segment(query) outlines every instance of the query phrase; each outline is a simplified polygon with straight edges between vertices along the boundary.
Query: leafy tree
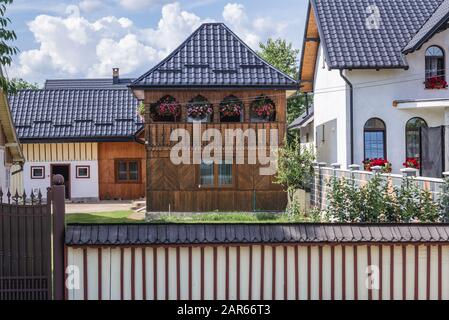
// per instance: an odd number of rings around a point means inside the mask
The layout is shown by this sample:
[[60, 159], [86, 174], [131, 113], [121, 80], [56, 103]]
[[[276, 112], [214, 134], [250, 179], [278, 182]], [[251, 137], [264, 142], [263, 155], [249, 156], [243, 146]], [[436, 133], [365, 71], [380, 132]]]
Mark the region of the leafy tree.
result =
[[[287, 43], [287, 41], [279, 38], [275, 40], [269, 38], [266, 44], [262, 43], [258, 44], [261, 50], [258, 53], [262, 58], [281, 71], [293, 78], [298, 78], [299, 70], [299, 64], [298, 60], [299, 50], [293, 48], [292, 43]], [[304, 113], [306, 106], [306, 97], [297, 92], [297, 94], [288, 99], [287, 106], [287, 117], [288, 123], [291, 123]], [[309, 101], [311, 101], [311, 97], [309, 97]]]
[[21, 78], [15, 78], [11, 80], [12, 83], [16, 89], [17, 90], [25, 90], [27, 89], [32, 90], [36, 90], [40, 89], [39, 85], [36, 83], [31, 83]]
[[301, 146], [299, 140], [295, 139], [292, 143], [288, 144], [287, 143], [280, 149], [278, 163], [278, 170], [276, 178], [276, 182], [286, 186], [291, 203], [294, 198], [295, 190], [308, 188], [314, 173], [313, 164], [315, 157], [313, 151]]
[[268, 62], [281, 71], [294, 78], [296, 78], [298, 74], [298, 60], [299, 50], [293, 48], [293, 46], [291, 43], [287, 43], [286, 40], [280, 39], [273, 40], [272, 38], [269, 38], [266, 44], [260, 43], [259, 46], [261, 50], [259, 54], [262, 58]]
[[[16, 33], [8, 28], [11, 21], [6, 15], [7, 6], [13, 3], [13, 0], [0, 0], [0, 64], [3, 66], [10, 66], [12, 62], [12, 57], [19, 52], [18, 48], [14, 46], [11, 46], [7, 43], [17, 39]], [[6, 93], [15, 93], [16, 89], [13, 82], [8, 80], [4, 75], [0, 75], [0, 86], [2, 90]]]

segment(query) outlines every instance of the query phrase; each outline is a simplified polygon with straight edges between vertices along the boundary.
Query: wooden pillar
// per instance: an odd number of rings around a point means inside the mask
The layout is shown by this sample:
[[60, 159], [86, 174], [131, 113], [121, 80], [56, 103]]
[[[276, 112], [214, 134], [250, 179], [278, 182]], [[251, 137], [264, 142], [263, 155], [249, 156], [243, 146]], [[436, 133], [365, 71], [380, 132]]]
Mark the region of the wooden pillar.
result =
[[64, 260], [65, 226], [65, 192], [64, 177], [61, 175], [55, 175], [53, 178], [53, 184], [50, 192], [53, 206], [53, 257], [54, 261], [53, 270], [54, 276], [53, 274], [54, 300], [64, 300], [65, 272]]

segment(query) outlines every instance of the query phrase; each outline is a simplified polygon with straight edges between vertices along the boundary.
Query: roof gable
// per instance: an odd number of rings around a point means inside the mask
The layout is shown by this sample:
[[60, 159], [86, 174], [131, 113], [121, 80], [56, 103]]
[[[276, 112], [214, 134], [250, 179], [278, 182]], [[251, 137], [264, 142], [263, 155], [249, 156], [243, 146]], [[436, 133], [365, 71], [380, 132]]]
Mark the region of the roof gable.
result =
[[[402, 51], [432, 15], [445, 0], [360, 0], [356, 1], [350, 0], [310, 0], [316, 16], [320, 37], [325, 51], [327, 64], [332, 69], [371, 69], [408, 68], [408, 64]], [[373, 5], [378, 7], [380, 15], [380, 29], [366, 28], [366, 22], [371, 13], [367, 9]]]
[[436, 34], [440, 29], [445, 28], [449, 19], [449, 0], [445, 0], [430, 17], [426, 22], [416, 34], [408, 43], [402, 52], [405, 54], [411, 53], [421, 48], [423, 44]]
[[101, 141], [132, 140], [135, 133], [141, 129], [143, 124], [137, 112], [138, 101], [128, 89], [107, 89], [95, 90], [21, 90], [15, 95], [9, 97], [12, 112], [18, 135], [21, 141], [44, 140]]
[[262, 87], [296, 89], [298, 84], [295, 80], [270, 65], [260, 57], [232, 32], [228, 27], [221, 23], [209, 23], [203, 25], [198, 29], [178, 48], [159, 64], [130, 84], [132, 88], [147, 87], [254, 87], [260, 88]]

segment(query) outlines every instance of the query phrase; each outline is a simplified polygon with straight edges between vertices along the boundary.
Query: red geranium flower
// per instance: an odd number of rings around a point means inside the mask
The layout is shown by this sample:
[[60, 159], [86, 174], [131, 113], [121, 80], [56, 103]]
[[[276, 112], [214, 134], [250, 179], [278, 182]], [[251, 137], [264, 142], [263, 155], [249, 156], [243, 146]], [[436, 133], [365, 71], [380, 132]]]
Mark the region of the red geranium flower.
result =
[[413, 168], [419, 170], [420, 168], [420, 160], [417, 158], [407, 158], [405, 163], [403, 163], [403, 166], [406, 168]]

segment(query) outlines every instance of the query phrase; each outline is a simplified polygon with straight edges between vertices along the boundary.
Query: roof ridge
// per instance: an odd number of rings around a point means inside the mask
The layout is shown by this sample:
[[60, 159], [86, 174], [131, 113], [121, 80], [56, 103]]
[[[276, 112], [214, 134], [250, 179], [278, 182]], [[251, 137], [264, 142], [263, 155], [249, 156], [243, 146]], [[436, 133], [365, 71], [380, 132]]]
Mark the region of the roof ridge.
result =
[[181, 48], [185, 46], [190, 39], [192, 38], [201, 30], [208, 24], [204, 23], [203, 23], [185, 40], [173, 51], [165, 58], [162, 61], [152, 68], [147, 72], [133, 81], [129, 86], [132, 86], [136, 84], [141, 81], [164, 64], [167, 61], [181, 50]]
[[280, 73], [285, 76], [291, 80], [296, 82], [298, 80], [296, 80], [282, 71], [272, 65], [259, 55], [257, 52], [247, 45], [245, 41], [244, 41], [235, 33], [225, 24], [223, 23], [222, 25], [247, 48], [247, 49], [258, 57], [259, 57], [261, 61], [265, 63], [267, 66], [276, 71]]

